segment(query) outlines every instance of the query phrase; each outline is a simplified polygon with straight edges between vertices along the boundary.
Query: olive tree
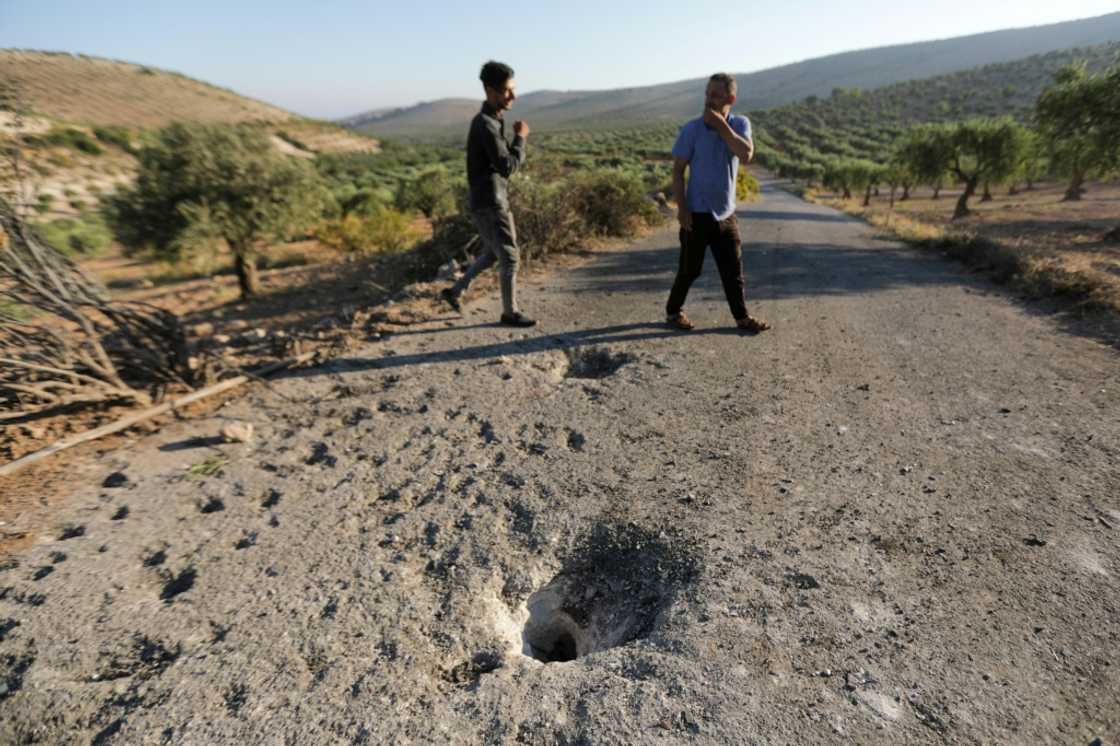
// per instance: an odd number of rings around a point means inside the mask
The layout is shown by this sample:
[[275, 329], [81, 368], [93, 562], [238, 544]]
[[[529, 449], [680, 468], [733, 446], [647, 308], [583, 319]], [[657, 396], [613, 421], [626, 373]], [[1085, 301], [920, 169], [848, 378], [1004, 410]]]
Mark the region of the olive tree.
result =
[[922, 142], [918, 150], [922, 155], [922, 167], [929, 167], [929, 173], [943, 173], [947, 171], [964, 184], [964, 189], [956, 205], [952, 219], [956, 220], [969, 214], [968, 201], [974, 196], [979, 185], [993, 182], [998, 183], [1008, 178], [1020, 163], [1026, 144], [1025, 128], [1007, 118], [995, 120], [974, 119], [952, 125], [932, 126], [924, 128], [916, 134]]
[[215, 253], [224, 243], [232, 254], [242, 296], [247, 299], [260, 291], [256, 262], [269, 241], [283, 240], [317, 222], [329, 196], [314, 170], [305, 162], [280, 154], [261, 130], [247, 125], [207, 125], [176, 123], [163, 128], [138, 155], [139, 167], [134, 185], [118, 193], [108, 204], [109, 220], [119, 241], [131, 249], [149, 251], [160, 258], [175, 261], [190, 253]]
[[1081, 63], [1064, 66], [1056, 73], [1054, 82], [1041, 93], [1036, 104], [1035, 115], [1039, 128], [1050, 150], [1052, 162], [1059, 171], [1070, 179], [1065, 195], [1065, 200], [1079, 200], [1084, 191], [1083, 184], [1087, 178], [1115, 170], [1120, 162], [1120, 95], [1120, 64], [1102, 73], [1092, 74]]

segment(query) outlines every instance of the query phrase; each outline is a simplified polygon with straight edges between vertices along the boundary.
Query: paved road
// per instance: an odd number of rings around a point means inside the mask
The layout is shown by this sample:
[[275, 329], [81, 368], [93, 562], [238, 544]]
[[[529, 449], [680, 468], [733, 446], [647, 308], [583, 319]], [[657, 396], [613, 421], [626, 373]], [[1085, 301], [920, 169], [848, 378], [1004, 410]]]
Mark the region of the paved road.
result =
[[[301, 372], [226, 407], [221, 417], [179, 424], [80, 471], [57, 532], [0, 572], [0, 741], [56, 743], [944, 743], [1110, 743], [1120, 738], [1120, 417], [1120, 361], [1114, 351], [1068, 332], [954, 263], [877, 239], [870, 228], [824, 207], [808, 205], [766, 183], [762, 200], [742, 212], [752, 311], [774, 322], [774, 331], [752, 338], [734, 332], [712, 263], [685, 306], [700, 328], [680, 335], [658, 325], [677, 258], [671, 230], [556, 272], [525, 288], [526, 307], [545, 321], [528, 335], [496, 327], [497, 297], [476, 298], [464, 315], [413, 328], [326, 368]], [[252, 446], [207, 443], [225, 417], [254, 421], [259, 436]], [[210, 477], [185, 469], [215, 455], [229, 462]], [[128, 476], [124, 487], [99, 486], [116, 469]]]

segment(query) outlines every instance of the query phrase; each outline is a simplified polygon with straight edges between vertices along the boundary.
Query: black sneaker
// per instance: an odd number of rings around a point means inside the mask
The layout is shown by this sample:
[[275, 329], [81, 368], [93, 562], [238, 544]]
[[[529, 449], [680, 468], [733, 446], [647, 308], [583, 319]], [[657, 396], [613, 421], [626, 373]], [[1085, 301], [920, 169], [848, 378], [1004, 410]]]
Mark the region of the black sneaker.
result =
[[519, 312], [512, 314], [501, 314], [500, 323], [504, 325], [518, 327], [531, 327], [536, 325], [537, 321], [526, 316]]
[[462, 312], [462, 308], [459, 295], [453, 290], [455, 289], [449, 287], [442, 290], [440, 294], [441, 298], [454, 310], [458, 312]]

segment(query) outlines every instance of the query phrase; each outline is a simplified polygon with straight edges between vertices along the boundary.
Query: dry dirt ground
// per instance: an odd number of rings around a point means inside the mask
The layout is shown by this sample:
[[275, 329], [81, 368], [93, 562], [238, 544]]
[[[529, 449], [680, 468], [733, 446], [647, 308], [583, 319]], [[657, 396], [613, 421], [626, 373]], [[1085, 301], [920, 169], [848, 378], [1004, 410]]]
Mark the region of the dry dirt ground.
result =
[[932, 199], [932, 192], [925, 187], [914, 190], [912, 199], [896, 202], [892, 211], [887, 190], [872, 199], [870, 208], [862, 208], [862, 198], [841, 203], [832, 196], [824, 196], [824, 203], [840, 206], [847, 212], [861, 214], [877, 223], [889, 222], [888, 215], [909, 218], [927, 226], [983, 236], [1030, 257], [1036, 266], [1079, 278], [1090, 288], [1087, 300], [1099, 307], [1120, 312], [1120, 241], [1104, 239], [1105, 234], [1120, 226], [1120, 182], [1089, 182], [1081, 201], [1063, 201], [1066, 183], [1048, 182], [1012, 195], [1003, 186], [994, 192], [992, 201], [982, 202], [978, 196], [970, 201], [971, 215], [959, 221], [950, 220], [961, 189], [955, 188], [943, 190], [939, 199]]
[[[72, 471], [70, 497], [59, 503], [54, 531], [8, 559], [0, 576], [0, 743], [188, 744], [1113, 743], [1120, 739], [1120, 545], [1120, 363], [1117, 352], [941, 258], [875, 239], [869, 227], [823, 206], [808, 205], [766, 182], [762, 201], [742, 212], [752, 310], [775, 323], [774, 331], [752, 338], [734, 333], [711, 262], [689, 298], [696, 332], [671, 333], [658, 323], [677, 261], [670, 230], [526, 285], [525, 306], [544, 321], [528, 333], [497, 327], [494, 294], [472, 300], [464, 313], [407, 329], [320, 368], [299, 371], [200, 420], [184, 421]], [[252, 444], [222, 444], [212, 435], [231, 418], [255, 424]]]

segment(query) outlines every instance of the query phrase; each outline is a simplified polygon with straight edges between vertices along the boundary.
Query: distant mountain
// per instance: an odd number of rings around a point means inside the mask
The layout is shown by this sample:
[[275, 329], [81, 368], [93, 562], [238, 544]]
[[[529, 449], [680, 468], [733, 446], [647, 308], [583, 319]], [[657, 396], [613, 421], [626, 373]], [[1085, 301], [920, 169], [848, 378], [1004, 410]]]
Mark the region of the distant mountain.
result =
[[[1097, 17], [1036, 27], [1003, 30], [942, 40], [899, 45], [842, 53], [737, 76], [740, 89], [739, 110], [762, 110], [814, 96], [829, 96], [835, 88], [866, 89], [1020, 59], [1053, 51], [1120, 41], [1120, 12]], [[586, 128], [675, 123], [695, 114], [702, 104], [703, 78], [659, 85], [603, 91], [538, 91], [520, 96], [512, 112], [540, 128]], [[479, 105], [476, 100], [446, 99], [389, 111], [348, 118], [345, 123], [359, 131], [384, 136], [464, 136], [466, 124]]]

